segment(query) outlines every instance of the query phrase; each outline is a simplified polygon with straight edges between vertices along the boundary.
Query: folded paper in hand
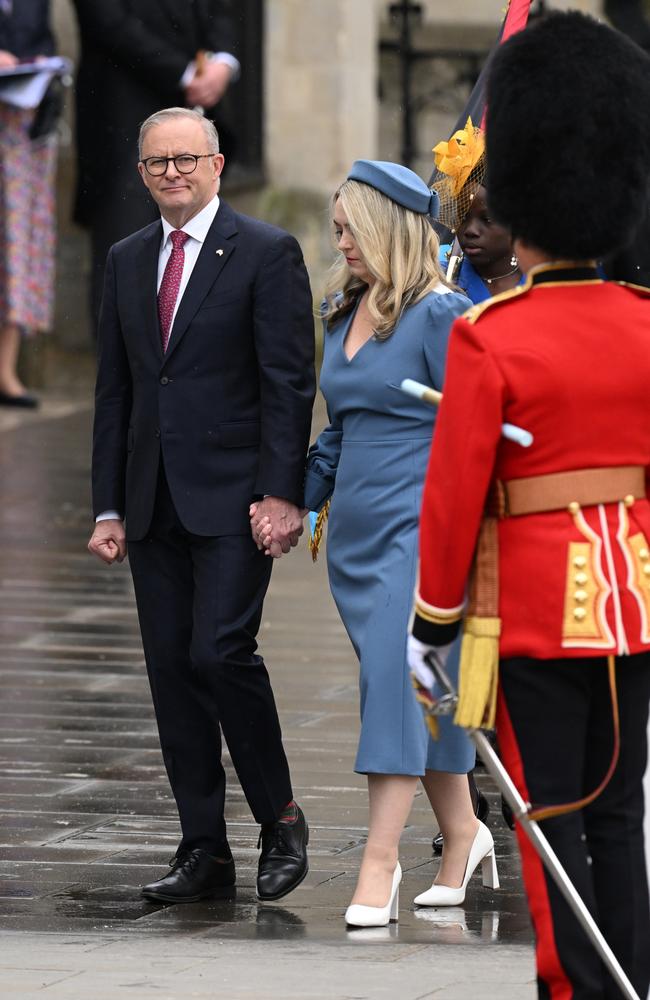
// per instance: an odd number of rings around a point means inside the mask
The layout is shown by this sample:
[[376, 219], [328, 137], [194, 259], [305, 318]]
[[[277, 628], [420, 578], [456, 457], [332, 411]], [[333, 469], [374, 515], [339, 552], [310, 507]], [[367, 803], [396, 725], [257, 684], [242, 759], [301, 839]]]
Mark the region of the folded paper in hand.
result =
[[24, 109], [32, 109], [38, 107], [42, 100], [53, 77], [57, 75], [68, 75], [73, 67], [70, 61], [62, 57], [51, 57], [34, 62], [17, 64], [16, 66], [0, 69], [0, 102]]

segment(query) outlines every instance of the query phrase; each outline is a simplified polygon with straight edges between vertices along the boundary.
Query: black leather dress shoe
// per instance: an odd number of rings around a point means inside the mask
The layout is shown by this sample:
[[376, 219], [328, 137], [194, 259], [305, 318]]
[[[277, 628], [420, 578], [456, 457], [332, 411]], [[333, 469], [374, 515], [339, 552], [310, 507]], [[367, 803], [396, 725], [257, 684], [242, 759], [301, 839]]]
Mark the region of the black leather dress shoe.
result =
[[263, 826], [260, 835], [262, 849], [259, 861], [257, 884], [257, 897], [261, 900], [277, 900], [289, 893], [303, 881], [308, 871], [307, 847], [309, 836], [309, 830], [302, 810], [297, 806], [297, 819], [292, 823], [277, 821]]
[[233, 859], [222, 859], [216, 858], [199, 848], [184, 852], [172, 860], [170, 872], [166, 876], [143, 887], [141, 894], [151, 901], [177, 903], [194, 902], [217, 893], [222, 890], [235, 885], [235, 868]]
[[18, 395], [11, 395], [0, 391], [0, 406], [5, 406], [12, 407], [33, 409], [39, 407], [39, 402], [36, 397], [26, 392]]

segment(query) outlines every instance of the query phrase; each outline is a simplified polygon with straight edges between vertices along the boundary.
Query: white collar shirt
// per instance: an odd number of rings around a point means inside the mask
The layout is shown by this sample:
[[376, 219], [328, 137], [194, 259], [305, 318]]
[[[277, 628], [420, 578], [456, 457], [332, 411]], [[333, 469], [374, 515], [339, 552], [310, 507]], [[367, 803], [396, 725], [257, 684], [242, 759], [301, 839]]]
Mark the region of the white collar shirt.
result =
[[[184, 245], [184, 262], [182, 276], [172, 318], [170, 338], [173, 334], [173, 325], [178, 308], [206, 237], [218, 210], [220, 202], [219, 196], [215, 195], [213, 199], [180, 229], [187, 234], [189, 238]], [[172, 243], [170, 235], [175, 229], [165, 218], [161, 217], [163, 232], [159, 255], [157, 282], [157, 292], [159, 291], [166, 265], [172, 252]]]

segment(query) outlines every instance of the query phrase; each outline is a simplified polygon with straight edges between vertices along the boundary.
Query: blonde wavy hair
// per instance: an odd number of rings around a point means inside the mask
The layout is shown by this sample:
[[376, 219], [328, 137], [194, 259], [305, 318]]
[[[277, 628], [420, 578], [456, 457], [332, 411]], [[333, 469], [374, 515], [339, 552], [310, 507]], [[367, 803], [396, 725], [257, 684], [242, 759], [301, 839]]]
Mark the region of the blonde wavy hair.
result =
[[[331, 215], [339, 200], [347, 218], [352, 234], [369, 271], [375, 279], [370, 288], [368, 305], [377, 340], [385, 340], [391, 335], [403, 312], [441, 284], [451, 288], [438, 261], [439, 241], [428, 216], [414, 212], [398, 204], [371, 186], [354, 180], [346, 180], [332, 196]], [[368, 287], [364, 281], [350, 274], [343, 254], [339, 254], [329, 273], [326, 285], [323, 317], [329, 324], [337, 322], [352, 310], [360, 296]]]

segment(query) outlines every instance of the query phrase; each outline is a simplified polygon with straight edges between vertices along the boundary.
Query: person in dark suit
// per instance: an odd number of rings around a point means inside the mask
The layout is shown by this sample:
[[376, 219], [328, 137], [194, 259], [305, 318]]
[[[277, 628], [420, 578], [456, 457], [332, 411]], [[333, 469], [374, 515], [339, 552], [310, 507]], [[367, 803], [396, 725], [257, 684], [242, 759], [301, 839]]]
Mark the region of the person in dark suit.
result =
[[213, 124], [193, 109], [171, 108], [153, 114], [141, 127], [139, 172], [163, 217], [114, 246], [109, 252], [98, 336], [99, 355], [93, 447], [93, 498], [96, 526], [88, 548], [108, 563], [124, 559], [128, 547], [146, 661], [165, 763], [180, 815], [182, 839], [169, 874], [142, 889], [147, 898], [175, 902], [193, 901], [234, 883], [235, 874], [224, 821], [225, 777], [221, 761], [220, 726], [251, 810], [262, 828], [257, 890], [259, 899], [277, 899], [293, 889], [307, 874], [307, 824], [293, 796], [272, 689], [262, 658], [256, 654], [256, 635], [273, 562], [252, 541], [248, 508], [255, 499], [277, 530], [277, 552], [290, 550], [302, 532], [300, 505], [315, 385], [312, 298], [300, 248], [294, 238], [278, 228], [236, 213], [217, 196], [224, 161]]
[[[134, 167], [137, 161], [136, 140], [139, 125], [158, 108], [170, 106], [202, 106], [219, 129], [222, 148], [228, 157], [231, 153], [231, 135], [219, 106], [233, 76], [239, 73], [230, 0], [95, 0], [74, 0], [80, 33], [80, 61], [76, 83], [77, 186], [73, 220], [90, 230], [92, 251], [91, 304], [93, 319], [97, 320], [101, 298], [105, 259], [111, 245], [156, 218], [156, 207], [138, 181]], [[209, 53], [196, 65], [198, 51]]]

